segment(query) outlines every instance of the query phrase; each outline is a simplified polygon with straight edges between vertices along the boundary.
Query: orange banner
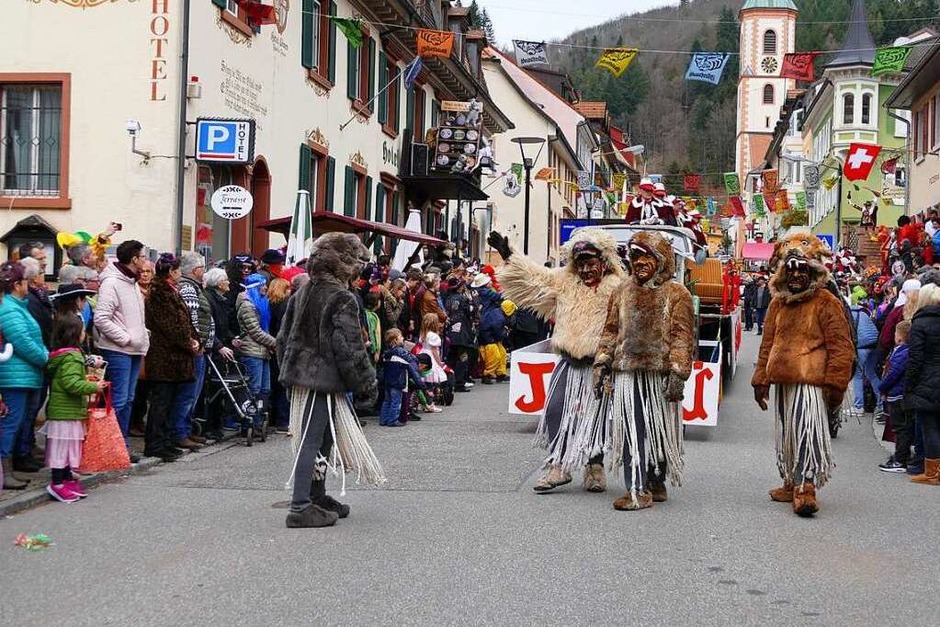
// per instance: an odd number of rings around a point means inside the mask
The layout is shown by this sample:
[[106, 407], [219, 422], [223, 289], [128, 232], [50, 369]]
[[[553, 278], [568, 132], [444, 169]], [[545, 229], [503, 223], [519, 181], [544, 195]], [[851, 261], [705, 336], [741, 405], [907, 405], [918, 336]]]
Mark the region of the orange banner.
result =
[[421, 57], [450, 57], [453, 49], [455, 34], [450, 31], [438, 31], [434, 30], [420, 29], [417, 35], [417, 54]]

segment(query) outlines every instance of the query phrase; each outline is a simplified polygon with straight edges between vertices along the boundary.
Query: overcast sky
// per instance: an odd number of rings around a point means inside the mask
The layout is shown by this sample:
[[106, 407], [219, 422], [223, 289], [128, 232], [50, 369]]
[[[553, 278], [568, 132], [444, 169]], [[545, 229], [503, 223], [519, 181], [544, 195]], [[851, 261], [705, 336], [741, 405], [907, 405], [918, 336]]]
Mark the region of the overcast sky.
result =
[[[678, 4], [678, 0], [477, 0], [478, 4], [486, 8], [495, 27], [497, 39], [501, 45], [509, 45], [512, 39], [539, 41], [561, 38], [577, 30], [598, 24], [626, 13], [634, 13], [660, 7]], [[470, 2], [464, 2], [465, 7]]]

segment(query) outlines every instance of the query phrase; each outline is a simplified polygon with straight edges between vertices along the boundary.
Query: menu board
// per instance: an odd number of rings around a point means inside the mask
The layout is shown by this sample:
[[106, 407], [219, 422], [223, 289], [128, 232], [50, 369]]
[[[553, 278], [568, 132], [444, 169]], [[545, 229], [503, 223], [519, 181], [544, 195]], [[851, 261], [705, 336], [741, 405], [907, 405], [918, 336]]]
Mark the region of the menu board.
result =
[[442, 101], [439, 125], [435, 131], [436, 139], [432, 169], [438, 172], [447, 172], [456, 174], [469, 173], [477, 166], [481, 141], [482, 105], [475, 100], [467, 102]]

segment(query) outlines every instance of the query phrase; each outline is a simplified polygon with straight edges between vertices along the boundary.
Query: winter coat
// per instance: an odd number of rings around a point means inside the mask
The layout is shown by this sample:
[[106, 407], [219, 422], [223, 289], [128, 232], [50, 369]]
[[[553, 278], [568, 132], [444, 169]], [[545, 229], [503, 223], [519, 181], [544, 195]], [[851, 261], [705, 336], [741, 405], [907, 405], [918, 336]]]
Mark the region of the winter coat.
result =
[[236, 299], [239, 328], [241, 332], [240, 337], [242, 343], [236, 352], [241, 356], [267, 359], [271, 357], [271, 353], [276, 347], [276, 338], [262, 329], [260, 319], [256, 308], [249, 298], [247, 292], [242, 292]]
[[940, 255], [940, 229], [932, 236], [932, 243], [934, 250], [936, 256]]
[[886, 369], [878, 391], [890, 401], [894, 401], [904, 397], [905, 377], [907, 366], [909, 359], [909, 346], [906, 344], [900, 344], [894, 348], [888, 358]]
[[478, 338], [480, 346], [503, 342], [507, 318], [501, 306], [503, 301], [502, 297], [491, 288], [484, 288], [479, 291], [482, 309], [478, 333]]
[[190, 314], [192, 323], [197, 332], [201, 346], [205, 348], [212, 347], [215, 341], [215, 324], [211, 308], [203, 287], [195, 278], [183, 277], [179, 284], [179, 293]]
[[858, 306], [851, 307], [851, 318], [854, 325], [857, 339], [857, 348], [862, 349], [871, 349], [877, 347], [879, 338], [879, 333], [877, 328], [866, 311]]
[[398, 299], [388, 290], [382, 289], [382, 304], [380, 316], [383, 330], [388, 330], [392, 328], [400, 328], [403, 332], [407, 332], [407, 326], [402, 329], [399, 325], [399, 321], [405, 308], [404, 293], [402, 300]]
[[312, 279], [291, 296], [277, 341], [277, 356], [280, 368], [280, 383], [286, 387], [299, 386], [318, 392], [335, 393], [355, 392], [363, 395], [372, 395], [376, 386], [376, 374], [366, 350], [359, 322], [359, 312], [355, 297], [346, 287], [369, 257], [369, 252], [355, 235], [332, 232], [324, 234], [315, 240], [307, 268]]
[[551, 341], [553, 351], [579, 360], [594, 359], [607, 316], [609, 299], [619, 286], [624, 273], [617, 251], [617, 243], [609, 234], [598, 229], [585, 229], [575, 236], [579, 239], [589, 239], [601, 247], [609, 270], [596, 288], [584, 285], [576, 273], [571, 256], [572, 240], [563, 250], [565, 266], [553, 269], [547, 268], [514, 251], [510, 259], [497, 270], [503, 297], [511, 300], [519, 307], [528, 307], [544, 320], [554, 319], [555, 326]]
[[420, 306], [420, 316], [422, 320], [426, 314], [433, 313], [437, 315], [439, 320], [442, 324], [447, 321], [448, 316], [441, 308], [437, 293], [431, 290], [426, 289], [422, 294]]
[[75, 347], [56, 350], [50, 353], [47, 367], [51, 380], [48, 403], [46, 407], [46, 420], [82, 420], [87, 418], [87, 406], [88, 396], [98, 390], [96, 384], [87, 380], [83, 354], [80, 348]]
[[51, 302], [45, 289], [30, 287], [27, 297], [28, 301], [28, 309], [30, 313], [39, 325], [42, 337], [43, 344], [48, 348], [50, 346], [52, 329], [54, 318], [54, 310]]
[[146, 355], [150, 344], [144, 301], [135, 279], [127, 276], [114, 264], [108, 266], [101, 272], [100, 283], [94, 315], [94, 325], [96, 332], [95, 342], [98, 349], [109, 350], [130, 355]]
[[5, 294], [0, 305], [0, 331], [5, 342], [13, 345], [13, 354], [8, 361], [0, 363], [0, 388], [23, 388], [36, 389], [44, 387], [43, 371], [48, 359], [48, 351], [43, 343], [39, 325], [29, 312], [27, 298], [21, 299], [11, 294]]
[[233, 329], [230, 325], [230, 318], [228, 314], [228, 307], [225, 295], [214, 289], [209, 288], [205, 292], [215, 327], [215, 341], [214, 350], [217, 351], [224, 347], [232, 348], [233, 341], [237, 336], [237, 328]]
[[674, 373], [683, 381], [690, 377], [695, 352], [694, 337], [694, 313], [692, 296], [685, 287], [673, 279], [675, 272], [675, 256], [671, 243], [667, 238], [655, 233], [639, 232], [630, 240], [651, 247], [659, 263], [656, 274], [643, 285], [639, 285], [632, 277], [625, 278], [611, 297], [603, 331], [594, 364], [608, 364], [616, 371], [649, 371], [667, 374]]
[[752, 306], [756, 309], [765, 309], [769, 308], [772, 296], [769, 286], [765, 285], [762, 292], [759, 286], [755, 286], [753, 296]]
[[473, 326], [473, 312], [471, 300], [468, 295], [457, 292], [451, 292], [448, 296], [445, 304], [447, 312], [446, 318], [447, 322], [446, 330], [447, 336], [453, 346], [471, 347], [475, 345], [475, 334]]
[[410, 389], [409, 380], [419, 389], [426, 389], [426, 386], [418, 370], [416, 358], [401, 346], [396, 346], [385, 350], [382, 357], [383, 369], [383, 380], [386, 388], [406, 391]]
[[757, 365], [752, 380], [752, 386], [766, 386], [772, 384], [806, 384], [830, 389], [840, 395], [844, 393], [852, 376], [855, 351], [848, 322], [841, 301], [825, 289], [830, 276], [825, 269], [817, 270], [810, 287], [804, 292], [793, 294], [787, 289], [784, 269], [782, 265], [770, 284], [776, 293], [767, 312]]
[[754, 308], [754, 302], [757, 288], [756, 281], [752, 281], [752, 282], [745, 286], [743, 292], [743, 299], [746, 307]]
[[881, 330], [878, 342], [878, 347], [887, 352], [891, 350], [895, 343], [895, 335], [897, 324], [903, 320], [905, 304], [894, 307], [888, 315]]
[[192, 340], [199, 340], [188, 310], [176, 289], [165, 280], [158, 278], [154, 280], [146, 306], [146, 324], [150, 334], [150, 348], [145, 358], [145, 364], [147, 380], [155, 382], [185, 382], [194, 380], [194, 354], [191, 347]]
[[287, 307], [287, 298], [277, 303], [270, 303], [270, 317], [269, 334], [276, 338], [280, 330]]
[[940, 413], [940, 306], [936, 305], [923, 306], [913, 317], [909, 342], [909, 359], [906, 372], [905, 389], [905, 399], [913, 409], [933, 413]]

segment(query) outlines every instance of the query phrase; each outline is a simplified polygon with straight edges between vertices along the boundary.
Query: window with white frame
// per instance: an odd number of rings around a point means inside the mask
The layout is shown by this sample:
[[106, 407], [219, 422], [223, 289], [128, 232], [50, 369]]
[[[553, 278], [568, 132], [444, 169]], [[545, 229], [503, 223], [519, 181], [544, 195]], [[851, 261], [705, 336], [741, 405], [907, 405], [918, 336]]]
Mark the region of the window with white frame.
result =
[[933, 139], [931, 150], [936, 150], [940, 144], [940, 93], [939, 93], [933, 97], [933, 111], [932, 122], [933, 132], [930, 134]]
[[855, 100], [853, 92], [844, 94], [842, 99], [843, 111], [843, 125], [850, 125], [854, 124], [855, 115]]
[[11, 83], [0, 85], [0, 193], [14, 195], [56, 196], [60, 193], [60, 162], [62, 114], [62, 86], [58, 84], [39, 84]]
[[873, 95], [870, 93], [864, 93], [862, 97], [861, 116], [861, 123], [864, 125], [870, 125], [872, 118], [872, 105]]
[[232, 15], [237, 18], [239, 14], [239, 6], [237, 0], [227, 0], [226, 11]]
[[321, 35], [322, 31], [321, 27], [323, 19], [322, 12], [322, 6], [320, 0], [312, 0], [312, 10], [311, 14], [303, 16], [305, 20], [309, 20], [310, 25], [311, 55], [312, 69], [317, 70], [321, 69]]

